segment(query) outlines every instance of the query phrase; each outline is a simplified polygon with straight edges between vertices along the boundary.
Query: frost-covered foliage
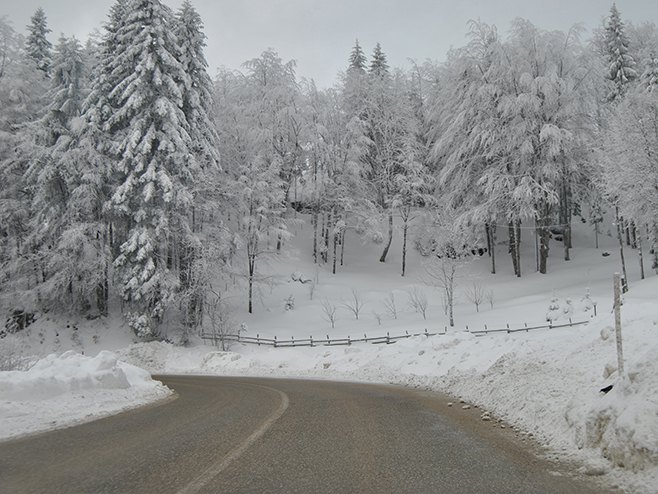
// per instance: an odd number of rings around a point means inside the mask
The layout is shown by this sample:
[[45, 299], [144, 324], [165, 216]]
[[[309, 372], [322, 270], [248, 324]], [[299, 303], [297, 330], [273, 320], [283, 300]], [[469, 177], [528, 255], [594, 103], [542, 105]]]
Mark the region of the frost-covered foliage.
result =
[[567, 33], [542, 31], [526, 21], [516, 20], [508, 40], [501, 39], [494, 28], [481, 23], [471, 24], [471, 42], [464, 49], [454, 52], [446, 67], [446, 83], [439, 94], [439, 102], [432, 117], [431, 132], [435, 139], [433, 154], [439, 164], [441, 188], [461, 216], [462, 221], [484, 223], [532, 221], [536, 223], [541, 242], [540, 271], [545, 273], [548, 254], [549, 226], [563, 219], [563, 226], [568, 227], [573, 206], [572, 191], [582, 172], [579, 166], [582, 159], [586, 122], [582, 119], [588, 99], [581, 89], [589, 71], [579, 63], [581, 49], [576, 28]]
[[634, 219], [640, 224], [655, 225], [658, 221], [658, 93], [639, 90], [629, 95], [615, 108], [610, 120], [610, 126], [604, 137], [601, 158], [604, 164], [604, 178], [607, 191], [615, 201], [624, 217]]

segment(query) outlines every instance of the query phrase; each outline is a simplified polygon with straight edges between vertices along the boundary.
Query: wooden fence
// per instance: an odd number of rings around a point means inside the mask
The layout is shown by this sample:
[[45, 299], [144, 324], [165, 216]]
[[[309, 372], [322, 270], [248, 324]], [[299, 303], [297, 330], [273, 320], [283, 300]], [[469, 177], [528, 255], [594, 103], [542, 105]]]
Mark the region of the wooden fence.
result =
[[[426, 328], [424, 332], [414, 333], [405, 332], [405, 334], [392, 336], [387, 332], [385, 336], [368, 337], [365, 333], [362, 338], [353, 338], [349, 335], [345, 338], [332, 338], [328, 335], [324, 338], [310, 338], [297, 339], [293, 337], [286, 340], [279, 340], [276, 335], [272, 338], [261, 337], [258, 333], [255, 337], [236, 334], [228, 334], [224, 335], [209, 333], [204, 333], [200, 335], [202, 339], [212, 341], [216, 346], [221, 342], [232, 342], [262, 346], [271, 346], [275, 348], [333, 346], [347, 346], [356, 343], [387, 344], [392, 344], [402, 339], [406, 339], [415, 336], [424, 336], [428, 337], [447, 334], [449, 328], [445, 327], [443, 332], [429, 332]], [[485, 325], [484, 329], [470, 329], [467, 325], [465, 330], [477, 336], [483, 336], [492, 333], [505, 333], [528, 332], [534, 330], [564, 328], [588, 324], [589, 321], [572, 322], [570, 318], [568, 323], [530, 326], [525, 323], [523, 327], [511, 328], [508, 323], [506, 328], [490, 329]]]

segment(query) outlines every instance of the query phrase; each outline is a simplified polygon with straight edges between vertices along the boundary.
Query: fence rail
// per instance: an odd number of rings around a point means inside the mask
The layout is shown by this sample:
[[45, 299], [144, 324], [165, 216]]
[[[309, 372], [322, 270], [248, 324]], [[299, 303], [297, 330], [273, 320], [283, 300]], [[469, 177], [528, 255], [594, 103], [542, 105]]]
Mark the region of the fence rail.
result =
[[[393, 344], [402, 339], [406, 339], [415, 336], [428, 336], [447, 335], [448, 330], [446, 326], [443, 332], [429, 332], [426, 328], [424, 332], [410, 333], [406, 330], [404, 334], [392, 336], [387, 332], [385, 336], [368, 337], [365, 333], [362, 338], [353, 338], [349, 335], [345, 338], [332, 338], [328, 335], [324, 338], [317, 338], [311, 337], [297, 339], [293, 337], [286, 340], [280, 340], [276, 336], [272, 338], [262, 337], [258, 334], [254, 337], [237, 334], [225, 334], [201, 333], [201, 339], [210, 340], [215, 344], [222, 342], [232, 342], [262, 346], [271, 346], [275, 348], [333, 346], [347, 346], [357, 343], [386, 344]], [[510, 328], [509, 324], [504, 328], [488, 328], [486, 324], [484, 329], [470, 329], [466, 325], [466, 330], [476, 336], [483, 336], [493, 333], [504, 333], [508, 334], [520, 332], [527, 332], [542, 329], [554, 329], [584, 325], [590, 321], [581, 321], [573, 322], [570, 318], [568, 323], [530, 326], [525, 323], [523, 327], [517, 328]]]

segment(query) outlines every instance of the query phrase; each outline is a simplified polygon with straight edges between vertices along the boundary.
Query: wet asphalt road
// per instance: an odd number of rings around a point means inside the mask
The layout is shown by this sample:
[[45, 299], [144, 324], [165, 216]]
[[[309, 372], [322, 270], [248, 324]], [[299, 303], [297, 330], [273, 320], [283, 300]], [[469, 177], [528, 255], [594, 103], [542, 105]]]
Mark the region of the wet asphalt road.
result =
[[570, 476], [565, 469], [534, 456], [532, 449], [521, 444], [510, 431], [479, 419], [479, 411], [447, 407], [447, 396], [390, 386], [315, 381], [181, 376], [157, 377], [178, 393], [176, 399], [71, 428], [0, 443], [0, 494], [40, 493], [309, 493], [602, 493], [602, 489], [583, 479]]

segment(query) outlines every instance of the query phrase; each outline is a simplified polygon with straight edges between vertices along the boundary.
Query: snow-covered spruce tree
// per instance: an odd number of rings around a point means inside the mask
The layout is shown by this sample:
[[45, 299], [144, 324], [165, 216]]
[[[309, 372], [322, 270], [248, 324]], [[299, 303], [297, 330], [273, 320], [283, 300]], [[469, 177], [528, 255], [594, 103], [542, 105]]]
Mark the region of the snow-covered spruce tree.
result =
[[645, 62], [645, 70], [642, 75], [641, 79], [643, 87], [649, 92], [658, 91], [658, 52], [651, 52], [649, 56]]
[[29, 33], [26, 40], [26, 50], [28, 55], [36, 64], [37, 68], [47, 75], [50, 75], [50, 68], [52, 61], [52, 44], [47, 40], [47, 34], [52, 31], [48, 28], [46, 14], [42, 8], [38, 8], [31, 18], [31, 22], [27, 27]]
[[41, 290], [42, 302], [50, 307], [55, 306], [65, 310], [84, 311], [91, 307], [90, 295], [93, 291], [95, 278], [88, 273], [89, 261], [84, 242], [80, 242], [77, 211], [70, 202], [72, 191], [77, 187], [84, 164], [77, 159], [76, 152], [81, 124], [81, 111], [88, 87], [81, 46], [77, 39], [61, 37], [56, 48], [51, 71], [50, 88], [46, 96], [49, 104], [43, 117], [30, 127], [34, 139], [29, 145], [32, 158], [24, 176], [26, 184], [32, 193], [31, 206], [30, 241], [41, 257], [42, 273], [45, 285]]
[[132, 328], [141, 337], [157, 336], [177, 283], [172, 271], [175, 266], [177, 244], [172, 246], [172, 228], [186, 224], [192, 202], [189, 188], [199, 167], [193, 152], [189, 123], [183, 110], [185, 89], [192, 84], [180, 59], [181, 48], [173, 30], [174, 20], [172, 12], [158, 0], [133, 0], [123, 23], [117, 30], [115, 38], [122, 49], [115, 52], [113, 59], [106, 62], [117, 83], [107, 97], [112, 111], [104, 126], [112, 141], [108, 152], [117, 162], [113, 174], [116, 185], [108, 205], [119, 227], [120, 253], [113, 264], [121, 279], [125, 313]]
[[636, 64], [629, 52], [629, 40], [625, 32], [625, 26], [621, 19], [620, 13], [615, 4], [612, 5], [605, 29], [605, 39], [607, 51], [608, 67], [608, 72], [607, 77], [611, 82], [611, 87], [608, 97], [608, 101], [615, 101], [621, 99], [626, 93], [628, 84], [637, 78]]
[[201, 18], [190, 2], [186, 0], [176, 15], [176, 26], [175, 33], [181, 48], [180, 60], [190, 79], [190, 87], [185, 88], [183, 109], [190, 126], [190, 134], [193, 145], [193, 150], [202, 167], [213, 169], [218, 166], [219, 161], [218, 146], [218, 136], [213, 118], [214, 106], [214, 88], [213, 83], [207, 71], [208, 65], [203, 51], [206, 44], [206, 37], [203, 31], [203, 23]]
[[[207, 72], [208, 65], [203, 51], [206, 44], [202, 19], [190, 2], [186, 1], [177, 13], [175, 21], [175, 32], [181, 48], [180, 59], [184, 69], [190, 79], [190, 86], [185, 88], [183, 96], [183, 111], [188, 123], [193, 153], [199, 165], [194, 178], [196, 186], [191, 188], [192, 200], [190, 216], [183, 224], [177, 225], [174, 231], [178, 233], [179, 279], [180, 283], [179, 296], [184, 307], [184, 324], [188, 331], [197, 327], [201, 322], [204, 293], [208, 279], [199, 269], [207, 264], [200, 258], [212, 250], [204, 247], [199, 235], [205, 218], [210, 218], [213, 207], [221, 196], [217, 195], [222, 185], [216, 183], [219, 178], [219, 147], [218, 136], [214, 119], [214, 86]], [[215, 223], [219, 225], [219, 219], [215, 217]], [[202, 237], [207, 239], [208, 233]]]
[[2, 72], [0, 79], [0, 178], [2, 185], [0, 189], [0, 267], [4, 281], [2, 289], [10, 295], [6, 300], [15, 307], [31, 310], [36, 309], [39, 290], [34, 288], [44, 280], [37, 262], [38, 258], [32, 245], [28, 242], [31, 195], [25, 182], [24, 175], [31, 158], [32, 126], [42, 115], [44, 110], [44, 96], [47, 91], [48, 82], [44, 74], [29, 57], [24, 49], [23, 38], [15, 32], [5, 19], [0, 19], [0, 34], [2, 42], [0, 49]]

